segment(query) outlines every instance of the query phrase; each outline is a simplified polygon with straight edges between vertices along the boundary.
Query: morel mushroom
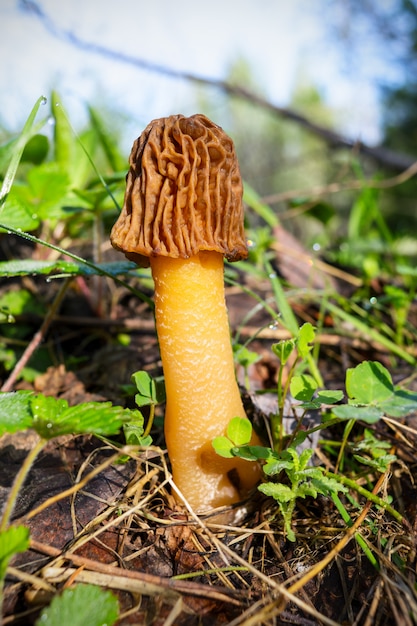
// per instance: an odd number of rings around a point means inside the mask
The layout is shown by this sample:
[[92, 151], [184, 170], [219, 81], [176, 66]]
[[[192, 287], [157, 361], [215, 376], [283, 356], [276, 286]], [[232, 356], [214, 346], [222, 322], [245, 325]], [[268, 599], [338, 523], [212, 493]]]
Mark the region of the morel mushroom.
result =
[[225, 460], [215, 453], [211, 443], [214, 438], [225, 433], [229, 421], [235, 416], [246, 417], [235, 376], [224, 290], [224, 256], [232, 262], [247, 257], [247, 249], [243, 226], [242, 185], [239, 168], [232, 141], [221, 128], [202, 115], [189, 116], [175, 115], [152, 121], [132, 147], [123, 209], [111, 232], [111, 245], [142, 266], [150, 265], [155, 285], [155, 315], [166, 388], [165, 436], [175, 484], [195, 511], [200, 513], [219, 506], [232, 504], [246, 496], [259, 480], [259, 466], [237, 458]]

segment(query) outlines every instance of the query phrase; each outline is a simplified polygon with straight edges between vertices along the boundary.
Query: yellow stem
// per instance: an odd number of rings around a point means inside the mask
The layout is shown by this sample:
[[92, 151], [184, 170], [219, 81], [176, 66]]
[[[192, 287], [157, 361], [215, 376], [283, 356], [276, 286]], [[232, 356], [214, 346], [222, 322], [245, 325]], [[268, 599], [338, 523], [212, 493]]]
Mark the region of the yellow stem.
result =
[[215, 453], [211, 443], [214, 437], [225, 434], [228, 423], [235, 416], [246, 417], [236, 380], [224, 292], [223, 259], [221, 253], [204, 251], [188, 259], [175, 259], [164, 257], [151, 258], [151, 266], [155, 284], [155, 315], [166, 387], [167, 401], [165, 420], [165, 436], [175, 484], [198, 513], [241, 500], [259, 480], [260, 472], [258, 465], [237, 458], [224, 460]]

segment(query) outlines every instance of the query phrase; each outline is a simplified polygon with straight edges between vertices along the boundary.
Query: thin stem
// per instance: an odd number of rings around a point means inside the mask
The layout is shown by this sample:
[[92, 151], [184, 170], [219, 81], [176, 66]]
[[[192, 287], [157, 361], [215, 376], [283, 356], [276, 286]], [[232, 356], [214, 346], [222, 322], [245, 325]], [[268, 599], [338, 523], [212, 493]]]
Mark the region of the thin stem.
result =
[[0, 526], [0, 532], [4, 532], [7, 528], [15, 506], [18, 494], [37, 456], [40, 452], [47, 442], [46, 440], [41, 438], [29, 452], [16, 476], [9, 494], [3, 514]]
[[343, 458], [344, 452], [348, 442], [348, 438], [355, 423], [354, 419], [349, 420], [345, 427], [344, 432], [343, 438], [341, 444], [337, 460], [335, 467], [335, 471], [338, 472], [342, 467]]
[[8, 392], [12, 390], [13, 386], [21, 372], [28, 362], [45, 337], [50, 325], [58, 311], [72, 278], [70, 277], [65, 280], [61, 286], [43, 322], [39, 330], [37, 331], [19, 359], [10, 375], [3, 385], [1, 389], [2, 392]]
[[354, 490], [360, 495], [364, 496], [367, 500], [386, 510], [389, 514], [401, 524], [406, 524], [406, 519], [388, 503], [385, 500], [374, 493], [369, 491], [363, 487], [357, 484], [355, 480], [351, 479], [339, 474], [326, 471], [325, 475], [335, 479], [342, 484], [345, 485]]
[[[372, 551], [362, 536], [359, 532], [355, 534], [355, 539], [372, 565], [374, 566], [376, 570], [380, 570], [379, 564]], [[332, 493], [332, 499], [343, 520], [349, 528], [353, 523], [350, 516], [337, 494], [338, 493]]]
[[152, 403], [150, 406], [150, 412], [146, 428], [143, 435], [143, 438], [145, 438], [149, 435], [152, 428], [153, 423], [155, 414], [155, 404]]

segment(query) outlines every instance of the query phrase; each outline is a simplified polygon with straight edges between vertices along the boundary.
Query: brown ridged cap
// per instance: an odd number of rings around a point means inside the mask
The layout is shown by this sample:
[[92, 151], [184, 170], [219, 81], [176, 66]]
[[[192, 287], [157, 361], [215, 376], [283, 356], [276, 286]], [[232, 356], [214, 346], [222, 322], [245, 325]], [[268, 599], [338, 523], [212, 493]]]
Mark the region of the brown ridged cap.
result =
[[152, 121], [134, 143], [129, 160], [130, 166], [122, 211], [111, 232], [111, 243], [115, 248], [124, 252], [127, 257], [143, 266], [149, 265], [149, 257], [159, 255], [177, 258], [187, 258], [204, 250], [221, 252], [229, 261], [236, 261], [247, 257], [247, 248], [243, 224], [242, 183], [237, 159], [232, 141], [221, 128], [202, 115], [198, 114], [187, 118], [179, 114]]

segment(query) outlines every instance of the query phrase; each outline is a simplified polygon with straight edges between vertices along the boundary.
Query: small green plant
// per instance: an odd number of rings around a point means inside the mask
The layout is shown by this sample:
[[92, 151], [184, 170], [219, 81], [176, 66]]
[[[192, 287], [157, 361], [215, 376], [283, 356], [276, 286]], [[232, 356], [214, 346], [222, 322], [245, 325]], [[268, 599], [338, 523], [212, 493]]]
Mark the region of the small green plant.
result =
[[[310, 355], [315, 337], [315, 329], [311, 323], [305, 323], [297, 331], [293, 338], [280, 341], [272, 345], [272, 350], [279, 362], [277, 387], [278, 409], [277, 413], [271, 417], [271, 427], [273, 446], [275, 450], [280, 450], [284, 442], [283, 420], [286, 400], [289, 396], [289, 391], [298, 404], [305, 411], [312, 409], [318, 409], [325, 404], [334, 404], [343, 398], [343, 392], [339, 390], [318, 390], [319, 384], [317, 377], [303, 372], [311, 364]], [[290, 363], [285, 384], [283, 384], [285, 368]], [[302, 417], [298, 422], [302, 422]]]
[[359, 420], [369, 423], [374, 423], [385, 415], [396, 418], [404, 417], [417, 409], [417, 393], [402, 388], [394, 385], [391, 374], [381, 363], [373, 361], [365, 361], [353, 368], [349, 368], [346, 372], [346, 390], [348, 397], [348, 404], [338, 406], [333, 408], [333, 415], [342, 419], [350, 419]]
[[326, 477], [323, 467], [315, 467], [309, 464], [313, 453], [312, 449], [305, 449], [299, 454], [295, 448], [290, 447], [281, 452], [276, 452], [269, 448], [249, 445], [253, 427], [247, 419], [237, 417], [232, 419], [227, 430], [227, 436], [216, 437], [213, 441], [213, 447], [219, 455], [228, 458], [238, 456], [249, 461], [263, 461], [263, 469], [267, 477], [277, 477], [280, 482], [264, 482], [259, 487], [259, 491], [274, 498], [277, 502], [283, 518], [285, 534], [290, 541], [296, 541], [295, 534], [291, 527], [292, 518], [297, 499], [311, 496], [315, 498], [320, 494], [327, 495], [339, 491], [346, 491], [346, 488], [333, 478]]
[[126, 442], [130, 445], [150, 445], [151, 441], [150, 432], [154, 421], [155, 413], [155, 407], [159, 404], [165, 402], [165, 388], [163, 378], [153, 378], [145, 371], [138, 371], [132, 375], [132, 380], [137, 390], [135, 397], [135, 401], [138, 407], [150, 406], [150, 411], [148, 421], [145, 431], [143, 431], [143, 418], [141, 413], [138, 419], [133, 419], [124, 425], [124, 433], [126, 438]]
[[248, 390], [250, 386], [249, 379], [248, 370], [251, 365], [259, 361], [261, 357], [258, 353], [248, 349], [246, 345], [235, 343], [233, 346], [234, 358], [237, 363], [244, 368], [245, 386]]
[[[275, 429], [274, 448], [249, 445], [253, 428], [248, 420], [236, 417], [230, 421], [226, 435], [217, 437], [213, 441], [213, 447], [220, 456], [227, 458], [237, 456], [250, 461], [261, 462], [266, 478], [275, 480], [262, 483], [258, 490], [275, 499], [283, 518], [285, 534], [290, 541], [295, 541], [295, 534], [291, 527], [293, 514], [297, 499], [324, 495], [332, 497], [338, 509], [343, 510], [337, 492], [347, 492], [347, 487], [360, 490], [355, 481], [346, 480], [344, 476], [327, 472], [323, 467], [311, 465], [312, 449], [307, 447], [299, 452], [298, 447], [311, 432], [301, 430], [303, 413], [299, 421], [295, 436], [287, 437], [283, 430], [284, 405], [283, 400], [289, 391], [297, 403], [297, 408], [306, 411], [312, 409], [322, 411], [322, 421], [316, 428], [321, 429], [348, 419], [345, 435], [347, 439], [354, 422], [372, 423], [384, 416], [401, 417], [417, 410], [417, 393], [396, 388], [387, 369], [378, 362], [364, 362], [353, 368], [347, 370], [346, 377], [347, 404], [334, 405], [344, 397], [341, 391], [318, 390], [314, 378], [306, 374], [294, 375], [296, 361], [305, 355], [314, 336], [314, 328], [304, 325], [295, 339], [286, 340], [274, 345], [273, 350], [280, 360], [281, 364], [285, 364], [292, 352], [296, 350], [297, 358], [290, 371], [290, 376], [284, 388], [278, 383], [278, 400], [279, 412], [271, 417], [272, 421], [278, 420], [279, 429]], [[365, 429], [363, 438], [350, 446], [355, 461], [377, 472], [385, 472], [396, 457], [387, 452], [391, 444], [377, 439], [369, 429]], [[285, 450], [277, 439], [278, 434], [286, 445]], [[342, 441], [341, 451], [345, 450], [346, 441]]]

